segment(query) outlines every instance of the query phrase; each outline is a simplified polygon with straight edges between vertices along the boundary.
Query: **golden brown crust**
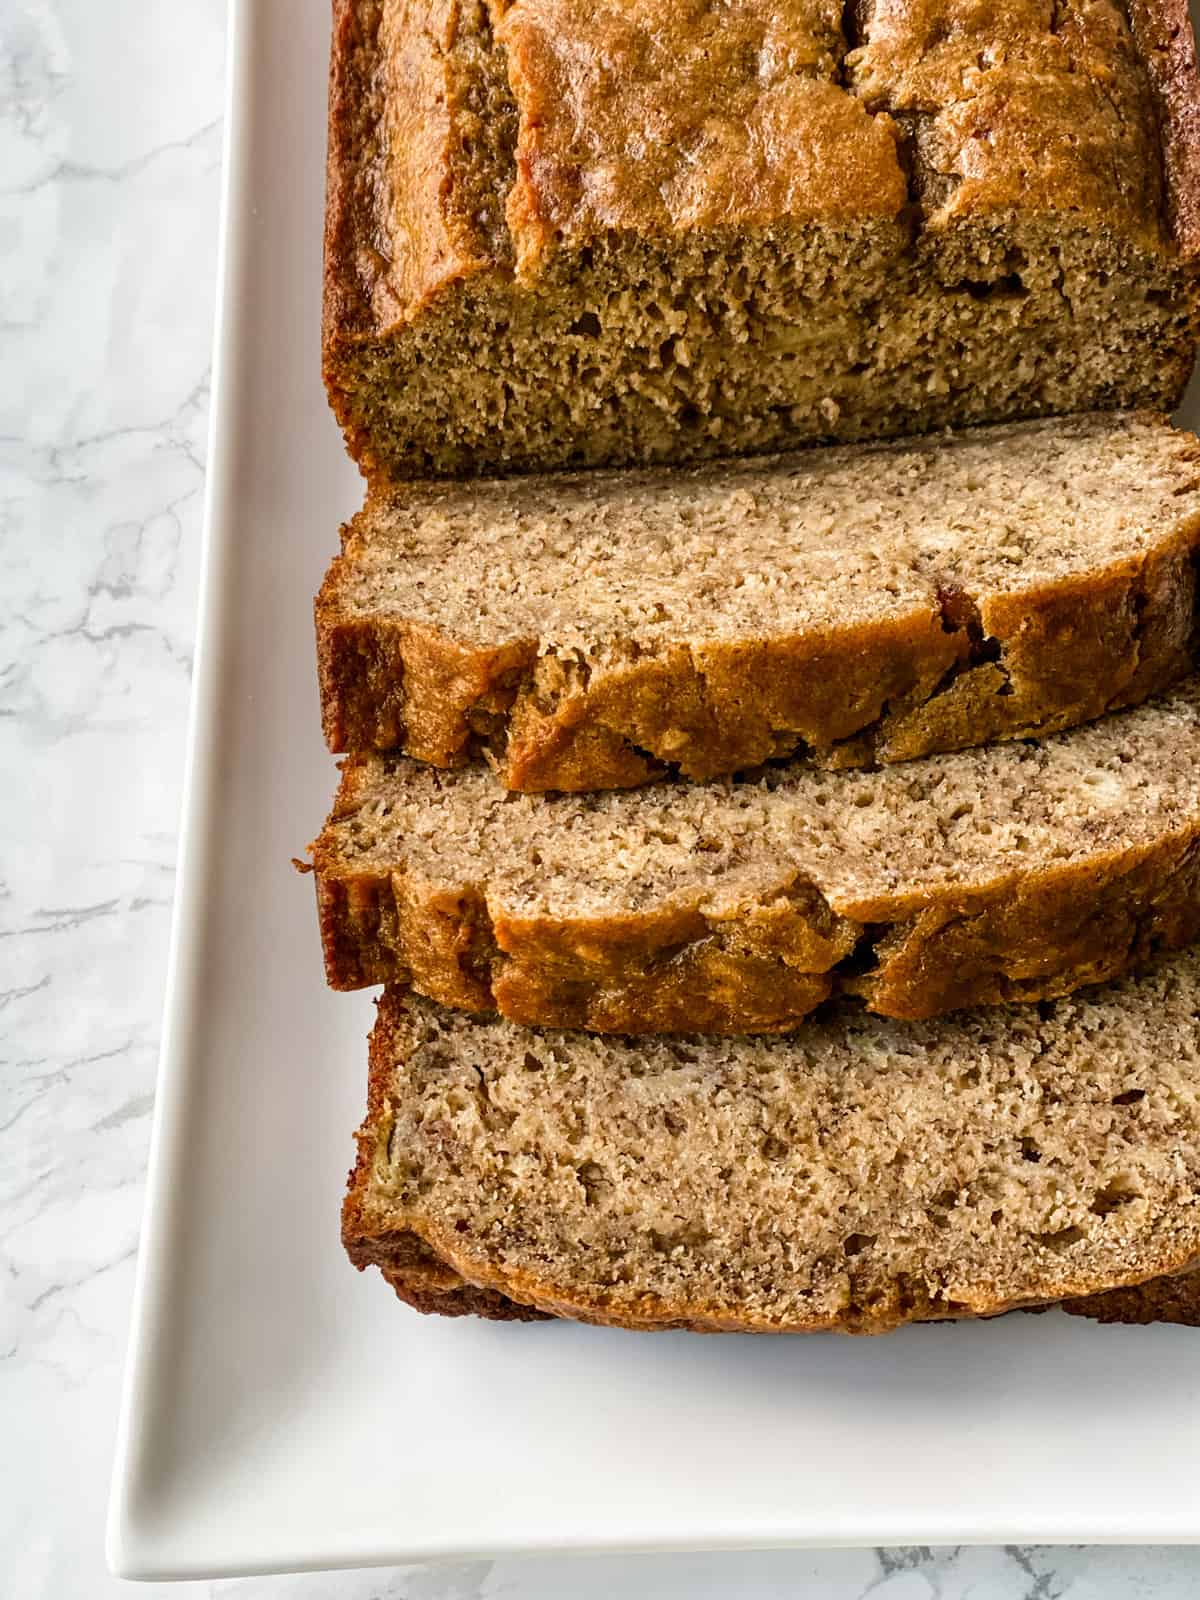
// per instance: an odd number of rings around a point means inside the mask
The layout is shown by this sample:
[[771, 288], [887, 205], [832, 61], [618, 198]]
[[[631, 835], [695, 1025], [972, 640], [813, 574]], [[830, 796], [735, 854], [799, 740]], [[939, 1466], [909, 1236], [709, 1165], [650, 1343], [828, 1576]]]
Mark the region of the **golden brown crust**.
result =
[[325, 736], [332, 751], [396, 748], [438, 766], [453, 767], [485, 751], [506, 788], [521, 791], [582, 791], [635, 786], [674, 771], [701, 782], [801, 750], [839, 767], [894, 761], [1006, 739], [1047, 735], [1150, 698], [1190, 670], [1197, 623], [1195, 561], [1200, 519], [1173, 530], [1155, 549], [1086, 575], [963, 601], [972, 615], [950, 616], [955, 597], [890, 618], [802, 635], [685, 642], [652, 651], [606, 640], [604, 659], [574, 671], [528, 636], [473, 646], [435, 628], [390, 615], [347, 615], [339, 597], [344, 556], [330, 569], [316, 603], [317, 649]]
[[432, 626], [395, 619], [365, 620], [341, 616], [330, 593], [336, 565], [316, 599], [317, 658], [324, 734], [329, 748], [336, 752], [377, 748], [401, 748], [414, 757], [445, 768], [462, 764], [477, 744], [486, 747], [505, 724], [521, 683], [528, 680], [536, 664], [536, 643], [532, 640], [507, 640], [491, 648], [472, 647]]
[[374, 325], [374, 289], [384, 275], [385, 260], [372, 236], [371, 221], [375, 206], [379, 164], [378, 142], [381, 101], [378, 80], [378, 36], [384, 0], [332, 0], [332, 41], [330, 62], [324, 248], [323, 344], [327, 361], [341, 341], [369, 335]]
[[[327, 980], [337, 990], [388, 982], [405, 984], [444, 1004], [474, 1012], [496, 1011], [516, 1023], [607, 1032], [709, 1032], [727, 1034], [787, 1031], [836, 991], [857, 993], [880, 1014], [917, 1020], [967, 1006], [1054, 998], [1137, 969], [1158, 952], [1182, 947], [1200, 937], [1200, 815], [1149, 845], [1105, 850], [1065, 866], [1021, 865], [986, 886], [951, 885], [844, 905], [830, 902], [800, 878], [785, 893], [773, 886], [767, 901], [716, 911], [675, 901], [606, 917], [519, 915], [491, 902], [483, 882], [428, 883], [395, 862], [386, 870], [343, 861], [328, 830], [311, 847]], [[350, 759], [331, 821], [357, 810], [363, 767]]]
[[460, 204], [457, 184], [450, 180], [458, 165], [463, 86], [454, 68], [456, 38], [469, 5], [459, 0], [406, 0], [401, 19], [398, 6], [385, 4], [379, 59], [383, 82], [382, 99], [386, 130], [383, 168], [377, 179], [376, 200], [391, 249], [387, 272], [388, 295], [376, 318], [384, 324], [400, 315], [409, 320], [430, 304], [447, 284], [494, 264], [480, 221]]
[[470, 105], [469, 64], [456, 71], [455, 43], [473, 0], [406, 0], [402, 8], [386, 0], [334, 0], [328, 133], [324, 337], [327, 359], [341, 341], [416, 315], [447, 283], [497, 264], [483, 217], [463, 204], [450, 179], [462, 139], [477, 131], [478, 112]]
[[354, 406], [352, 352], [383, 330], [411, 320], [450, 287], [475, 274], [506, 264], [511, 246], [492, 237], [502, 213], [503, 195], [481, 196], [454, 171], [465, 149], [498, 134], [493, 126], [482, 134], [477, 62], [470, 48], [456, 52], [458, 38], [478, 16], [487, 17], [481, 0], [333, 0], [327, 147], [322, 336], [323, 374], [332, 408], [346, 432], [349, 451], [366, 469], [373, 464], [373, 442]]
[[332, 34], [329, 81], [323, 269], [322, 368], [330, 405], [346, 433], [347, 448], [357, 461], [369, 458], [370, 442], [345, 388], [351, 379], [344, 366], [342, 352], [347, 345], [370, 337], [374, 329], [374, 288], [383, 276], [384, 259], [372, 237], [378, 158], [380, 104], [377, 86], [377, 43], [383, 0], [332, 0]]
[[885, 1015], [919, 1019], [978, 1004], [1050, 999], [1135, 971], [1160, 952], [1182, 948], [1200, 937], [1200, 822], [1153, 847], [1095, 859], [1078, 867], [1034, 874], [971, 899], [931, 905], [905, 926], [885, 933], [875, 948], [878, 971], [848, 985], [862, 993], [871, 1009]]
[[869, 0], [861, 7], [863, 43], [847, 59], [849, 82], [873, 110], [891, 112], [912, 129], [918, 191], [933, 227], [1015, 212], [1032, 215], [1090, 215], [1117, 231], [1151, 241], [1163, 238], [1163, 174], [1147, 76], [1122, 10], [1104, 0], [1083, 0], [1055, 9], [1034, 0]]
[[357, 229], [356, 178], [359, 168], [358, 151], [363, 137], [357, 123], [365, 100], [360, 56], [364, 47], [363, 26], [367, 11], [354, 0], [332, 0], [332, 37], [330, 58], [324, 239], [323, 341], [327, 347], [339, 338], [365, 326], [367, 305], [355, 271], [354, 241]]
[[456, 1278], [445, 1287], [431, 1287], [404, 1269], [391, 1269], [381, 1268], [384, 1279], [402, 1301], [421, 1313], [455, 1317], [469, 1315], [491, 1320], [533, 1322], [552, 1320], [548, 1314], [519, 1304], [492, 1290], [482, 1289]]
[[481, 128], [479, 103], [455, 56], [462, 39], [476, 31], [501, 57], [520, 120], [515, 150], [507, 153], [509, 246], [527, 271], [551, 243], [621, 230], [653, 236], [686, 230], [770, 226], [794, 220], [900, 216], [909, 197], [890, 111], [941, 119], [944, 175], [953, 175], [955, 215], [1023, 208], [1093, 213], [1134, 234], [1159, 227], [1164, 168], [1180, 244], [1193, 248], [1197, 109], [1193, 45], [1184, 0], [1132, 0], [1128, 26], [1115, 7], [1084, 2], [1047, 28], [1044, 5], [925, 0], [860, 5], [862, 43], [850, 49], [835, 0], [739, 1], [719, 14], [667, 11], [655, 0], [614, 8], [564, 0], [333, 0], [328, 203], [334, 249], [327, 255], [328, 335], [361, 332], [368, 305], [379, 329], [417, 314], [446, 282], [494, 264], [497, 253], [475, 211], [457, 200]]
[[761, 227], [793, 220], [895, 218], [907, 203], [907, 189], [897, 152], [898, 131], [888, 118], [874, 118], [834, 80], [844, 47], [838, 0], [789, 0], [767, 7], [758, 0], [736, 0], [717, 11], [664, 9], [659, 0], [636, 0], [620, 7], [588, 5], [584, 0], [516, 0], [497, 29], [521, 114], [516, 180], [507, 208], [521, 272], [537, 271], [543, 252], [556, 242], [593, 238], [611, 228], [652, 235], [722, 227]]

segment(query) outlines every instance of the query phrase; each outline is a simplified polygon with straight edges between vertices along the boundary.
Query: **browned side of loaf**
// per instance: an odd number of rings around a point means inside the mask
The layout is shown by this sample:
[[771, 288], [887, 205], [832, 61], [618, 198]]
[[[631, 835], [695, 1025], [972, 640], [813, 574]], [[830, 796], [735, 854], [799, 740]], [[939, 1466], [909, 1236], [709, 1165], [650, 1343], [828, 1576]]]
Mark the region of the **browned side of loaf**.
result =
[[1128, 0], [1127, 11], [1133, 36], [1146, 70], [1159, 131], [1166, 185], [1167, 215], [1172, 234], [1184, 258], [1194, 258], [1200, 250], [1200, 75], [1197, 70], [1197, 51], [1187, 0]]
[[460, 765], [478, 750], [502, 744], [513, 704], [536, 671], [537, 641], [516, 639], [491, 648], [463, 644], [435, 627], [389, 618], [348, 620], [340, 616], [330, 595], [332, 571], [315, 601], [318, 670], [324, 735], [330, 750], [397, 749], [441, 768]]
[[901, 760], [1006, 739], [1053, 733], [1144, 701], [1189, 671], [1196, 630], [1195, 550], [1200, 541], [1199, 519], [1162, 547], [1094, 574], [1008, 595], [946, 595], [943, 605], [874, 623], [804, 635], [683, 643], [650, 654], [612, 641], [603, 667], [542, 654], [534, 638], [511, 639], [490, 647], [465, 643], [435, 628], [394, 617], [345, 617], [337, 604], [339, 557], [316, 600], [317, 650], [325, 737], [332, 750], [396, 749], [438, 766], [453, 767], [485, 751], [507, 789], [581, 791], [638, 785], [673, 770], [699, 782], [801, 751], [840, 767]]
[[1144, 1324], [1161, 1322], [1200, 1327], [1200, 1271], [1194, 1270], [1156, 1278], [1142, 1284], [1063, 1302], [1063, 1309], [1074, 1315], [1084, 1316], [1107, 1323]]
[[881, 898], [845, 914], [805, 883], [765, 904], [722, 917], [678, 905], [601, 919], [518, 918], [490, 908], [479, 884], [432, 885], [402, 873], [349, 868], [319, 839], [312, 849], [327, 980], [335, 990], [401, 982], [441, 1003], [474, 1012], [495, 1011], [519, 1023], [607, 1032], [711, 1032], [728, 1034], [785, 1031], [835, 992], [851, 990], [880, 1014], [916, 1020], [967, 1006], [1058, 997], [1135, 969], [1156, 954], [1200, 939], [1200, 826], [1200, 821], [1145, 847], [1000, 881], [984, 890], [938, 888], [915, 910]]
[[470, 1283], [443, 1262], [414, 1234], [393, 1240], [363, 1241], [355, 1256], [360, 1270], [369, 1264], [377, 1265], [400, 1299], [422, 1313], [449, 1316], [471, 1315], [495, 1320], [516, 1321], [538, 1321], [546, 1319], [547, 1314], [513, 1301], [496, 1291]]
[[[382, 0], [333, 0], [328, 106], [322, 340], [324, 369], [330, 400], [344, 428], [351, 420], [340, 391], [339, 351], [343, 343], [366, 337], [372, 328], [370, 291], [366, 268], [370, 242], [361, 237], [363, 219], [370, 215], [369, 197], [379, 157], [377, 128], [380, 111], [380, 90], [377, 81], [377, 38]], [[367, 441], [355, 438], [347, 441], [356, 458]]]
[[401, 1270], [395, 1272], [385, 1269], [383, 1275], [399, 1299], [421, 1313], [453, 1317], [474, 1316], [489, 1320], [533, 1322], [552, 1320], [548, 1314], [520, 1305], [493, 1291], [476, 1288], [459, 1280], [450, 1288], [428, 1288], [424, 1283]]

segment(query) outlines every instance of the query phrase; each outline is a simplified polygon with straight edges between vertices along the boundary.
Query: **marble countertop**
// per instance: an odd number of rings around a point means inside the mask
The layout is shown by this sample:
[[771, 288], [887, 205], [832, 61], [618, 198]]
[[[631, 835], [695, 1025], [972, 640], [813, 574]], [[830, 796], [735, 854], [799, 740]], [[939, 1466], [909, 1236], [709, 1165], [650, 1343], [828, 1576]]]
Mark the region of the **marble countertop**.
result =
[[[141, 1210], [171, 903], [201, 528], [221, 137], [225, 0], [10, 0], [0, 11], [0, 471], [0, 769], [5, 777], [0, 819], [0, 1024], [4, 1045], [0, 1103], [0, 1592], [20, 1600], [92, 1600], [124, 1589], [103, 1568], [103, 1518]], [[493, 1563], [214, 1582], [184, 1588], [254, 1600], [486, 1600], [627, 1594], [670, 1599], [878, 1596], [893, 1600], [1094, 1600], [1115, 1595], [1180, 1599], [1200, 1588], [1200, 1550], [911, 1549]]]

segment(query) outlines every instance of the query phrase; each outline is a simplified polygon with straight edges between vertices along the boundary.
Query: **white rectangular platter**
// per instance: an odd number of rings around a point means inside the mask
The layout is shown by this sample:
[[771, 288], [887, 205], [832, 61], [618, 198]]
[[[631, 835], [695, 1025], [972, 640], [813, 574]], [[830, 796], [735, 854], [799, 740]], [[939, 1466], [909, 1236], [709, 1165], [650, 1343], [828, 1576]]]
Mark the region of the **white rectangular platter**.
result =
[[515, 1552], [892, 1543], [1193, 1541], [1200, 1532], [1200, 1331], [1103, 1328], [1058, 1314], [914, 1329], [883, 1340], [641, 1336], [563, 1325], [506, 1326], [424, 1319], [395, 1302], [378, 1276], [354, 1274], [338, 1246], [338, 1207], [364, 1097], [371, 1000], [324, 990], [310, 884], [290, 864], [321, 823], [336, 777], [318, 733], [311, 598], [361, 489], [322, 396], [318, 345], [328, 7], [324, 0], [243, 0], [232, 7], [227, 182], [204, 589], [175, 929], [146, 1220], [110, 1515], [109, 1560], [125, 1577], [174, 1578]]

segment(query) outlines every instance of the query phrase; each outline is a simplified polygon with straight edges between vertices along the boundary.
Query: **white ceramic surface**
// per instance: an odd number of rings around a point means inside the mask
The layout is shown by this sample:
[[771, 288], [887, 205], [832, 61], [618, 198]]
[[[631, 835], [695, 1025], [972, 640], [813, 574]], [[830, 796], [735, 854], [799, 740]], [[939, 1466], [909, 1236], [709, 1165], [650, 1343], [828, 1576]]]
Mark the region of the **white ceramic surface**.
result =
[[[333, 775], [316, 736], [308, 602], [337, 524], [358, 493], [318, 391], [315, 336], [325, 0], [256, 0], [243, 68], [242, 217], [227, 303], [238, 335], [216, 381], [223, 405], [213, 495], [218, 540], [200, 669], [201, 708], [183, 882], [184, 938], [174, 991], [127, 1467], [117, 1542], [129, 1566], [166, 1575], [464, 1550], [692, 1540], [1191, 1536], [1195, 1522], [1195, 1393], [1200, 1364], [1188, 1335], [1094, 1330], [1058, 1319], [927, 1331], [876, 1344], [634, 1338], [580, 1329], [504, 1329], [420, 1322], [346, 1267], [336, 1244], [336, 1209], [361, 1099], [367, 1004], [319, 991], [310, 890], [287, 863], [321, 817]], [[0, 1593], [40, 1600], [118, 1592], [101, 1570], [99, 1518], [138, 1213], [161, 986], [195, 589], [219, 127], [220, 2], [66, 1], [0, 9], [0, 250], [4, 251], [0, 353], [4, 495], [0, 576], [3, 809], [6, 1069], [0, 1087]], [[485, 1600], [502, 1595], [842, 1595], [1024, 1597], [1191, 1594], [1200, 1568], [1191, 1552], [1012, 1548], [476, 1561], [446, 1568], [205, 1583], [207, 1594]]]

